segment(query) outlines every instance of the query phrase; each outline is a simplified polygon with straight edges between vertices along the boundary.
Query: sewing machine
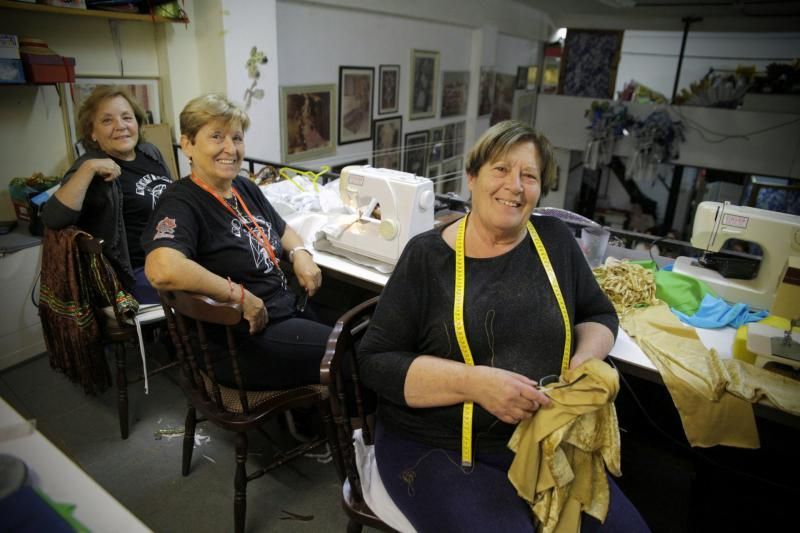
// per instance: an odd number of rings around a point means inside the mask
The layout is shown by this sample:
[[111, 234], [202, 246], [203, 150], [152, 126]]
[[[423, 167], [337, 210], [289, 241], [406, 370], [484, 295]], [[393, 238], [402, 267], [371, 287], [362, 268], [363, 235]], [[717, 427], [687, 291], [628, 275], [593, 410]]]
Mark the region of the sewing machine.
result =
[[358, 217], [337, 236], [328, 235], [328, 240], [333, 247], [363, 255], [391, 264], [396, 264], [405, 245], [413, 236], [433, 228], [435, 196], [431, 180], [395, 170], [365, 166], [347, 166], [340, 172], [339, 190], [342, 201], [356, 211]]
[[703, 281], [722, 298], [733, 303], [745, 303], [755, 308], [768, 309], [773, 301], [775, 293], [790, 256], [800, 256], [800, 216], [716, 202], [702, 202], [696, 209], [691, 244], [708, 252], [719, 252], [728, 239], [745, 240], [759, 245], [764, 253], [757, 273], [753, 279], [733, 279], [701, 265], [703, 258], [678, 257], [672, 271], [692, 276]]

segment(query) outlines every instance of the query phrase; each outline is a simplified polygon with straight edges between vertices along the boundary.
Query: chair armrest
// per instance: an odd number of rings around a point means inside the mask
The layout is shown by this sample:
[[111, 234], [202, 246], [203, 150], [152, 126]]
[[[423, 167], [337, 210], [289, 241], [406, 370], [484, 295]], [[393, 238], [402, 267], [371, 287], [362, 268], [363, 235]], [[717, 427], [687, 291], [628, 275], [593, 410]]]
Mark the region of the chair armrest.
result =
[[361, 328], [366, 328], [367, 324], [362, 322], [363, 318], [371, 317], [380, 296], [376, 296], [347, 311], [336, 323], [328, 339], [325, 354], [320, 364], [320, 383], [324, 385], [331, 385], [333, 381], [333, 373], [338, 371], [341, 359], [352, 343], [352, 336], [361, 332]]
[[238, 303], [224, 302], [219, 302], [207, 296], [183, 291], [158, 291], [160, 296], [167, 306], [173, 307], [181, 314], [196, 320], [227, 326], [234, 326], [240, 323], [243, 318], [242, 306]]

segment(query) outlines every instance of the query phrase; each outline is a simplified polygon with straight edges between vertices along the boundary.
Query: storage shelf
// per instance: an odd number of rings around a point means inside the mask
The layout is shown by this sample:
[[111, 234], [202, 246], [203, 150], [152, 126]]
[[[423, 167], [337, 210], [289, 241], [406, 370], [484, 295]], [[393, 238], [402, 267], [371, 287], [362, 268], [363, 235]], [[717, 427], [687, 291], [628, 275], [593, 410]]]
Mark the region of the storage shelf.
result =
[[188, 23], [189, 19], [172, 19], [159, 16], [152, 16], [147, 14], [129, 13], [109, 11], [71, 8], [49, 6], [42, 4], [34, 4], [9, 0], [0, 0], [0, 8], [20, 10], [26, 11], [64, 15], [85, 16], [99, 18], [134, 21], [139, 21], [163, 23]]

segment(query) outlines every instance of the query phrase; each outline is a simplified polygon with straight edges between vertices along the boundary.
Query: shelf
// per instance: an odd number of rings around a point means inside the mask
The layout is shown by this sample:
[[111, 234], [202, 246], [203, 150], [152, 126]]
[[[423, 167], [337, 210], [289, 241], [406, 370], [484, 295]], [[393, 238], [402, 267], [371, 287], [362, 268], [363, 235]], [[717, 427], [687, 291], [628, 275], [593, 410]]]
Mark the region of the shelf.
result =
[[153, 16], [146, 14], [129, 13], [110, 11], [57, 7], [41, 4], [34, 4], [23, 2], [17, 2], [10, 0], [0, 0], [0, 8], [20, 10], [26, 11], [64, 15], [85, 16], [99, 18], [134, 21], [140, 21], [162, 23], [188, 23], [189, 19], [171, 19], [159, 16]]

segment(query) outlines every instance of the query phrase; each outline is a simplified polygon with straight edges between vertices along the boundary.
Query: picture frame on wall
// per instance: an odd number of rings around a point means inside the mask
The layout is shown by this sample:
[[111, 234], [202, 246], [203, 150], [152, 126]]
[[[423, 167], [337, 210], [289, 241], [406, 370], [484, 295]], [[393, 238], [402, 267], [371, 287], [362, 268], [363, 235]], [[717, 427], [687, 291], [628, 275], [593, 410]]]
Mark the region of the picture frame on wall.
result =
[[494, 99], [490, 121], [490, 126], [497, 123], [511, 118], [515, 90], [516, 76], [511, 74], [497, 73], [495, 77]]
[[457, 157], [444, 161], [441, 165], [441, 170], [436, 192], [443, 194], [450, 192], [459, 194], [461, 189], [463, 162], [462, 157]]
[[75, 155], [80, 157], [79, 144], [77, 122], [77, 116], [81, 105], [96, 87], [103, 86], [117, 85], [125, 88], [140, 105], [146, 116], [145, 124], [160, 124], [161, 118], [160, 80], [156, 77], [131, 78], [125, 77], [107, 77], [76, 77], [71, 89], [68, 84], [63, 84], [65, 90], [63, 94], [70, 95], [65, 100], [67, 126], [70, 137], [70, 144], [76, 151]]
[[451, 123], [444, 126], [444, 133], [443, 150], [442, 159], [448, 159], [452, 158], [455, 154], [456, 141], [455, 138], [455, 123]]
[[400, 67], [400, 65], [379, 65], [379, 78], [378, 115], [380, 115], [398, 112], [399, 108]]
[[435, 117], [437, 112], [436, 97], [438, 93], [437, 89], [439, 66], [439, 52], [413, 49], [411, 53], [411, 63], [409, 97], [409, 120]]
[[441, 118], [466, 114], [469, 86], [469, 79], [470, 73], [467, 71], [444, 71], [442, 74]]
[[597, 98], [613, 98], [624, 32], [615, 30], [569, 30], [564, 44], [562, 72], [560, 73], [558, 94]]
[[481, 67], [479, 89], [479, 99], [478, 116], [483, 116], [491, 114], [494, 100], [494, 95], [495, 73], [493, 67]]
[[437, 163], [443, 159], [444, 143], [444, 127], [438, 127], [430, 130], [430, 151], [428, 157], [428, 164]]
[[534, 90], [528, 90], [524, 91], [517, 91], [514, 97], [514, 101], [512, 115], [513, 119], [529, 125], [533, 126], [535, 116], [537, 96], [537, 92]]
[[338, 144], [342, 145], [371, 139], [372, 133], [372, 109], [374, 82], [374, 67], [339, 66], [339, 95]]
[[334, 136], [336, 131], [336, 117], [334, 106], [336, 99], [336, 87], [333, 83], [323, 85], [293, 86], [280, 88], [280, 112], [282, 159], [284, 163], [317, 158], [336, 153], [336, 148]]
[[429, 133], [427, 130], [417, 132], [407, 133], [405, 137], [404, 146], [403, 171], [411, 173], [417, 176], [425, 176], [427, 173], [427, 161]]
[[385, 168], [397, 170], [401, 170], [402, 116], [397, 116], [373, 120], [373, 150], [372, 165], [376, 168]]

